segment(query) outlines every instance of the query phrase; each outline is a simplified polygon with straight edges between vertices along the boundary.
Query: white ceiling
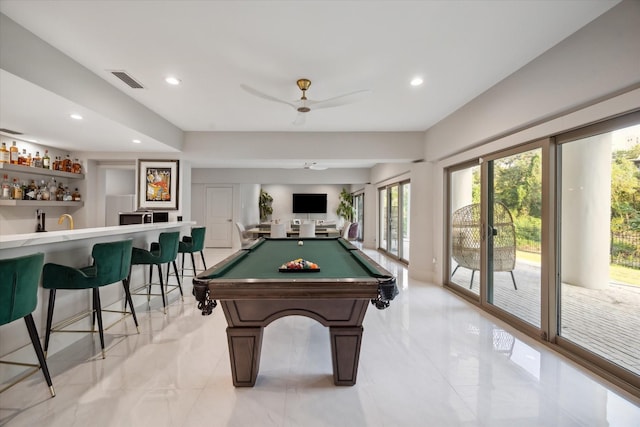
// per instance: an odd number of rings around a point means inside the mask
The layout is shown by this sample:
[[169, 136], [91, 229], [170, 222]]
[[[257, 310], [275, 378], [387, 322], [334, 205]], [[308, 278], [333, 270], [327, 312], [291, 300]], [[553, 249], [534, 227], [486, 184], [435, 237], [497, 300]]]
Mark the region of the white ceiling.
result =
[[[618, 0], [408, 1], [80, 1], [0, 0], [1, 12], [140, 103], [184, 131], [267, 132], [369, 132], [424, 131], [618, 3]], [[13, 128], [72, 150], [166, 151], [172, 149], [154, 141], [144, 147], [130, 144], [134, 130], [103, 116], [79, 128], [61, 122], [59, 113], [75, 107], [66, 99], [3, 71], [0, 75], [0, 127]], [[253, 96], [240, 88], [242, 83], [279, 98], [294, 101], [301, 96], [294, 82], [302, 76], [313, 80], [307, 96], [316, 101], [363, 89], [371, 90], [373, 94], [353, 104], [309, 112], [303, 125], [293, 125], [297, 113], [289, 106]], [[135, 91], [111, 75], [109, 70], [124, 70], [146, 87]], [[183, 81], [175, 88], [162, 81], [171, 73]], [[410, 87], [409, 80], [420, 75], [426, 82], [420, 87]]]

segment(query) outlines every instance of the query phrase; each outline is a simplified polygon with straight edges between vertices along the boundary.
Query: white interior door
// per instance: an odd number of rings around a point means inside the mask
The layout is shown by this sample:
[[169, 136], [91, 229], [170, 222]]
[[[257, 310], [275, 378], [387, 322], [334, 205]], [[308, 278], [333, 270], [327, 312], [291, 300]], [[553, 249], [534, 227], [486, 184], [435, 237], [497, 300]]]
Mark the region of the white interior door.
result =
[[209, 247], [232, 247], [233, 225], [232, 219], [233, 191], [232, 187], [206, 187], [206, 225], [207, 229], [205, 246]]

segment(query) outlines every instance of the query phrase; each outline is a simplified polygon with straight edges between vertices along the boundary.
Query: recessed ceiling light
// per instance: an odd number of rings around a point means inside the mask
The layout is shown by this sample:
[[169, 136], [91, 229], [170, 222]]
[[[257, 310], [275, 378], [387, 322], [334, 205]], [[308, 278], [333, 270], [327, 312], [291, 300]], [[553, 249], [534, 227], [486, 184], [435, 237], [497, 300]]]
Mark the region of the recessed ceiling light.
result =
[[133, 139], [132, 142], [138, 144], [142, 143], [141, 142], [141, 140], [137, 139]]
[[181, 82], [181, 80], [177, 78], [172, 76], [169, 76], [165, 78], [165, 80], [166, 82], [171, 85], [179, 85]]
[[70, 114], [70, 118], [74, 119], [75, 120], [82, 120], [83, 118], [84, 117], [79, 114], [73, 113], [74, 114]]
[[423, 79], [420, 77], [415, 77], [411, 80], [410, 84], [415, 87], [415, 86], [419, 86], [423, 84]]

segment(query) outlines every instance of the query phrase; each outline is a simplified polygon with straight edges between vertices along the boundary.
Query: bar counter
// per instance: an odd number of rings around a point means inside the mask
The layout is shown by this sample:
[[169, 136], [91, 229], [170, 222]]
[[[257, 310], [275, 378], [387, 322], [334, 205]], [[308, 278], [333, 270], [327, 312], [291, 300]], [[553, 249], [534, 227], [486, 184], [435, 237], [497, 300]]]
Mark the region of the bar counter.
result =
[[195, 224], [195, 222], [164, 222], [162, 223], [153, 223], [91, 228], [87, 228], [70, 230], [62, 230], [46, 232], [19, 234], [0, 235], [0, 259], [17, 256], [4, 251], [10, 249], [28, 247], [81, 240], [100, 238], [111, 236], [118, 236], [160, 230], [188, 227]]
[[[0, 259], [11, 258], [41, 252], [45, 255], [44, 263], [51, 262], [76, 267], [86, 266], [92, 263], [91, 252], [94, 244], [129, 239], [133, 239], [133, 246], [148, 249], [151, 242], [157, 241], [160, 232], [181, 231], [181, 236], [190, 235], [190, 229], [197, 223], [188, 221], [186, 222], [168, 222], [54, 231], [48, 232], [5, 235], [0, 235]], [[89, 309], [91, 301], [90, 291], [68, 291], [59, 293], [56, 299], [55, 322], [72, 317]], [[30, 343], [23, 321], [15, 321], [0, 328], [0, 358]], [[46, 325], [46, 315], [49, 293], [40, 287], [38, 293], [38, 304], [33, 315], [39, 334], [43, 338]], [[103, 307], [123, 299], [122, 285], [115, 284], [104, 287], [100, 294]], [[131, 288], [144, 284], [146, 273], [142, 267], [132, 269]]]

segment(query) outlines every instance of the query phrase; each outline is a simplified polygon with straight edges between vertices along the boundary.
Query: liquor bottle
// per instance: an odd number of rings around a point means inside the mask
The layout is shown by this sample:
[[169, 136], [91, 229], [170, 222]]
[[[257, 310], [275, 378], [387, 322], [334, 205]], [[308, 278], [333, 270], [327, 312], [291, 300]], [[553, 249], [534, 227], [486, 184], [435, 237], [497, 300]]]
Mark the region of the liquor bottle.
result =
[[32, 157], [31, 153], [29, 153], [24, 164], [26, 166], [31, 166], [32, 164]]
[[12, 198], [15, 200], [22, 200], [23, 198], [23, 194], [22, 187], [16, 178], [13, 179], [12, 194]]
[[43, 159], [42, 166], [45, 169], [51, 169], [51, 161], [50, 157], [48, 153], [48, 149], [46, 149], [45, 152]]
[[23, 200], [28, 200], [28, 196], [29, 186], [26, 180], [23, 180], [21, 186], [22, 186], [22, 190]]
[[64, 187], [61, 181], [58, 185], [58, 187], [55, 194], [56, 194], [56, 200], [59, 201], [63, 201], [64, 197]]
[[71, 172], [72, 170], [72, 162], [68, 153], [65, 158], [62, 162], [62, 167], [59, 169], [66, 172]]
[[72, 195], [68, 188], [68, 187], [65, 186], [64, 196], [63, 197], [63, 201], [72, 201]]
[[76, 188], [74, 192], [72, 194], [72, 200], [75, 201], [81, 201], [81, 195], [78, 190], [78, 188]]
[[82, 173], [82, 166], [80, 162], [76, 157], [73, 162], [72, 168], [72, 172], [78, 174]]
[[42, 168], [42, 159], [40, 156], [40, 155], [39, 151], [36, 151], [36, 153], [35, 157], [33, 157], [31, 165], [32, 167], [41, 168]]
[[38, 189], [36, 185], [34, 180], [32, 179], [28, 187], [26, 194], [26, 200], [37, 200], [37, 197]]
[[22, 153], [20, 153], [18, 163], [20, 165], [25, 165], [27, 156], [26, 149], [23, 148]]
[[43, 200], [46, 201], [50, 200], [50, 192], [48, 186], [46, 185], [44, 180], [42, 180], [41, 183], [39, 193], [39, 200]]
[[17, 146], [16, 145], [16, 141], [13, 141], [13, 143], [10, 149], [10, 160], [11, 164], [13, 164], [18, 165], [19, 155], [19, 151]]
[[11, 198], [11, 186], [8, 179], [8, 175], [6, 174], [5, 173], [1, 186], [0, 199], [7, 200]]
[[6, 142], [2, 142], [2, 145], [0, 149], [0, 163], [10, 163], [10, 153], [6, 146]]
[[47, 184], [47, 186], [49, 190], [50, 196], [50, 200], [56, 200], [56, 199], [55, 195], [57, 191], [58, 185], [55, 179], [55, 178], [52, 177]]

